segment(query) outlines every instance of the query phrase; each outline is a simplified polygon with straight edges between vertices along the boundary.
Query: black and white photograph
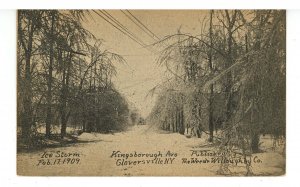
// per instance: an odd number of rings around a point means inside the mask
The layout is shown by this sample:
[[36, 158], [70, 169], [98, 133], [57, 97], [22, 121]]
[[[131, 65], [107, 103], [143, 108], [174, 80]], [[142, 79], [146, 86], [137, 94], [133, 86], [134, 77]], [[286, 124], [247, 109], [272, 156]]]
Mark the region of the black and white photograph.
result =
[[106, 10], [102, 9], [78, 10], [17, 10], [17, 124], [17, 174], [23, 176], [278, 176], [285, 175], [286, 169], [286, 10], [280, 10], [151, 10]]

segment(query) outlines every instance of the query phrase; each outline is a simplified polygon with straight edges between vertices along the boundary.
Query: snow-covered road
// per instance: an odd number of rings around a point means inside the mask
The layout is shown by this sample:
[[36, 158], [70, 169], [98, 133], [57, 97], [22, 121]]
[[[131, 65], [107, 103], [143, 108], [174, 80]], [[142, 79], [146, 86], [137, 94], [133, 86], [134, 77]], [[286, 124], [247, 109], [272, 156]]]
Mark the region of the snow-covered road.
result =
[[[50, 176], [162, 176], [209, 176], [216, 175], [216, 171], [219, 169], [220, 163], [211, 163], [211, 156], [205, 153], [213, 154], [214, 150], [211, 146], [207, 146], [206, 137], [200, 139], [196, 138], [187, 138], [182, 135], [174, 133], [166, 133], [155, 130], [146, 125], [143, 126], [135, 126], [131, 129], [125, 132], [110, 134], [92, 134], [84, 133], [78, 138], [81, 140], [89, 140], [89, 143], [84, 143], [74, 144], [67, 147], [51, 148], [35, 152], [27, 153], [19, 153], [17, 156], [17, 167], [19, 175]], [[283, 173], [284, 158], [278, 153], [273, 152], [269, 153], [262, 153], [257, 155], [262, 162], [258, 163], [252, 162], [254, 172], [258, 174], [271, 175], [269, 174], [279, 175]], [[195, 163], [188, 163], [194, 159]]]

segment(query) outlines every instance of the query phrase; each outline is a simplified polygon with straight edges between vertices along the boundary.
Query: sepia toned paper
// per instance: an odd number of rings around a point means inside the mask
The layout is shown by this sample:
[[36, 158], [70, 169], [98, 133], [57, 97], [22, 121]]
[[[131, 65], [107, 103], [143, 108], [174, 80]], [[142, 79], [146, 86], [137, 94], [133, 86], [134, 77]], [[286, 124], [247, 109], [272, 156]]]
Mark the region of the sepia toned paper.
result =
[[286, 35], [286, 15], [284, 10], [19, 10], [17, 17], [17, 147], [17, 174], [24, 176], [279, 176], [285, 174], [285, 150], [286, 144], [285, 123]]

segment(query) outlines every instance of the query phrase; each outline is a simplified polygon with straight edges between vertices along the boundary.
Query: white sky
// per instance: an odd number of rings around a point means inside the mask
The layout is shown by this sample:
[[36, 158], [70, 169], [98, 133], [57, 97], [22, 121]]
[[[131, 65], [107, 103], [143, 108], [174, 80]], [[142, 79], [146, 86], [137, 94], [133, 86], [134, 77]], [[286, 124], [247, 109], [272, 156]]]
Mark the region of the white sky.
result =
[[[126, 65], [122, 64], [115, 64], [117, 71], [117, 76], [113, 80], [116, 87], [127, 99], [132, 104], [141, 112], [142, 116], [146, 117], [150, 113], [155, 101], [155, 96], [151, 97], [151, 96], [146, 97], [150, 90], [164, 80], [165, 70], [163, 66], [159, 66], [156, 62], [158, 55], [153, 53], [136, 43], [128, 37], [112, 26], [96, 14], [92, 13], [93, 20], [91, 18], [83, 25], [97, 37], [105, 40], [105, 47], [114, 52], [123, 55], [127, 63]], [[160, 38], [177, 33], [178, 28], [183, 33], [200, 34], [201, 22], [203, 20], [205, 11], [195, 10], [184, 11], [184, 10], [177, 11], [163, 10], [132, 10], [131, 13], [135, 16], [156, 35]], [[143, 31], [139, 28], [119, 10], [106, 10], [126, 27], [146, 44], [148, 45], [154, 43], [154, 39], [150, 37]]]

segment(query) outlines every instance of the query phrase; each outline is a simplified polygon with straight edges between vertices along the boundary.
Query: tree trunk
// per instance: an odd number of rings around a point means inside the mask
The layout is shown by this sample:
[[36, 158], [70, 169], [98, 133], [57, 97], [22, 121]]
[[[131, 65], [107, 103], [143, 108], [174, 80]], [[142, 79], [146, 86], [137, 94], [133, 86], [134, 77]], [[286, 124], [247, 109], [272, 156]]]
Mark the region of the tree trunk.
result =
[[[30, 30], [28, 30], [29, 34], [28, 37], [28, 41], [27, 46], [25, 43], [23, 39], [23, 35], [21, 24], [22, 21], [20, 17], [18, 18], [19, 30], [19, 40], [21, 41], [23, 48], [25, 52], [25, 67], [24, 88], [23, 97], [24, 95], [23, 101], [23, 105], [24, 109], [21, 122], [22, 126], [22, 136], [25, 140], [26, 144], [28, 144], [30, 140], [31, 130], [32, 122], [33, 124], [32, 117], [32, 103], [31, 72], [31, 62], [33, 38], [34, 26], [34, 24], [30, 17], [29, 19], [28, 17], [28, 22]], [[20, 13], [17, 15], [20, 16]]]
[[63, 138], [66, 134], [66, 129], [68, 120], [67, 109], [67, 101], [69, 93], [69, 87], [70, 69], [72, 57], [72, 54], [69, 54], [69, 58], [68, 58], [66, 66], [67, 66], [63, 73], [62, 89], [61, 102], [61, 137]]
[[[214, 86], [212, 83], [210, 86], [209, 107], [209, 137], [208, 141], [211, 142], [213, 142], [213, 133], [214, 129], [213, 118], [213, 100], [214, 90]], [[211, 11], [210, 14], [210, 27], [209, 31], [210, 41], [211, 49], [210, 47], [209, 55], [208, 57], [210, 70], [212, 74], [214, 73], [212, 61], [212, 50], [213, 42], [212, 38], [213, 33], [212, 28], [212, 19], [213, 11]]]
[[[257, 91], [258, 89], [257, 87], [253, 95], [252, 96], [252, 101], [251, 99], [252, 104], [251, 113], [251, 132], [252, 130], [251, 139], [251, 149], [253, 153], [255, 153], [259, 152], [259, 134], [260, 136], [258, 129], [259, 129], [258, 122], [258, 112], [254, 110], [255, 103], [255, 99], [253, 98], [257, 98], [261, 96], [260, 95]], [[254, 45], [254, 49], [257, 51], [260, 51], [261, 49], [261, 32], [257, 32], [256, 35], [257, 40]], [[263, 21], [261, 20], [264, 19], [260, 16], [263, 16], [259, 14], [259, 20]], [[256, 80], [254, 79], [252, 84], [259, 84], [261, 83], [253, 82]], [[263, 24], [263, 22], [261, 22], [260, 28], [262, 28]], [[248, 44], [248, 41], [247, 42]]]
[[213, 133], [214, 129], [213, 118], [213, 84], [211, 84], [210, 87], [210, 91], [209, 106], [209, 138], [208, 140], [209, 142], [213, 142]]
[[47, 93], [47, 99], [46, 97], [47, 103], [47, 107], [46, 126], [46, 137], [49, 138], [51, 133], [52, 114], [52, 80], [53, 82], [52, 78], [54, 55], [54, 31], [55, 13], [51, 12], [51, 21], [50, 40], [50, 44], [49, 59], [50, 57], [49, 64], [48, 76], [47, 85], [48, 90]]
[[259, 151], [259, 134], [256, 132], [254, 132], [252, 136], [251, 143], [251, 147], [252, 153], [258, 153]]
[[[232, 95], [231, 91], [232, 85], [232, 73], [230, 72], [228, 72], [226, 76], [225, 94], [226, 102], [226, 121], [228, 122], [230, 120], [232, 111], [232, 106], [231, 108], [232, 102]], [[232, 56], [231, 58], [232, 49], [231, 51], [232, 45], [232, 35], [231, 30], [228, 35], [228, 59], [225, 63], [225, 69], [229, 68], [232, 64]]]
[[32, 100], [31, 81], [30, 62], [31, 57], [30, 56], [32, 55], [26, 54], [25, 76], [24, 87], [24, 96], [23, 103], [24, 107], [22, 125], [22, 135], [26, 142], [28, 143], [29, 139], [30, 139], [32, 122]]
[[[225, 69], [229, 68], [232, 65], [233, 61], [232, 51], [233, 33], [233, 28], [235, 24], [236, 20], [237, 12], [235, 9], [231, 19], [228, 10], [225, 10], [225, 12], [227, 20], [228, 25], [227, 28], [228, 35], [227, 40], [227, 60], [225, 60]], [[232, 90], [232, 75], [231, 71], [227, 73], [226, 78], [225, 92], [226, 104], [226, 122], [229, 122], [230, 119], [233, 111], [232, 104], [233, 100], [232, 93], [231, 88]]]
[[[86, 116], [84, 111], [82, 111], [82, 124], [83, 132], [86, 132], [87, 128], [86, 130]], [[85, 110], [84, 108], [83, 110]]]
[[171, 111], [171, 131], [174, 132], [174, 113], [175, 112]]
[[251, 147], [252, 153], [256, 153], [259, 152], [259, 134], [257, 126], [258, 121], [257, 120], [257, 115], [254, 109], [255, 103], [254, 104], [254, 99], [252, 99], [251, 116], [250, 115], [251, 129], [252, 127], [251, 132]]
[[60, 108], [61, 116], [61, 137], [63, 138], [65, 136], [66, 132], [66, 87], [65, 80], [66, 72], [64, 68], [63, 73], [62, 85], [61, 94], [61, 104]]
[[178, 125], [179, 127], [178, 122], [179, 124], [178, 116], [179, 112], [178, 114], [178, 110], [176, 107], [175, 114], [175, 132], [178, 132]]

